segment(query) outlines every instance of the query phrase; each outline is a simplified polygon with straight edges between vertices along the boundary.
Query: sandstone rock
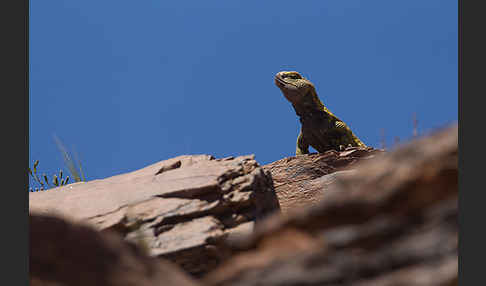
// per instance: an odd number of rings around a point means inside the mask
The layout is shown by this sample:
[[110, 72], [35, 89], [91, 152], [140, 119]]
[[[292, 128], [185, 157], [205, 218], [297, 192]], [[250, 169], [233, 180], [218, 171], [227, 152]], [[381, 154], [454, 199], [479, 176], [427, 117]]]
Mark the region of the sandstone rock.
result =
[[378, 149], [352, 147], [340, 152], [332, 150], [324, 153], [316, 153], [285, 158], [263, 166], [263, 168], [271, 173], [274, 183], [275, 189], [283, 214], [292, 209], [296, 209], [313, 205], [321, 200], [329, 187], [337, 178], [346, 176], [352, 173], [352, 169], [359, 160], [363, 160], [370, 159], [385, 152]]
[[356, 164], [354, 172], [330, 185], [322, 200], [312, 206], [289, 211], [285, 214], [272, 216], [257, 226], [253, 234], [235, 245], [234, 255], [220, 267], [203, 278], [205, 285], [400, 285], [457, 285], [458, 264], [458, 207], [458, 131], [457, 125], [401, 147], [394, 151]]
[[137, 247], [124, 241], [120, 236], [112, 233], [100, 233], [90, 227], [79, 224], [74, 224], [60, 218], [41, 215], [30, 215], [30, 263], [29, 268], [31, 281], [30, 285], [34, 286], [49, 285], [59, 285], [82, 286], [89, 285], [98, 286], [149, 286], [153, 285], [194, 286], [199, 285], [175, 266], [167, 262], [147, 256]]
[[115, 231], [122, 234], [128, 240], [144, 245], [152, 256], [165, 257], [180, 265], [187, 271], [197, 276], [215, 267], [226, 253], [221, 242], [241, 224], [251, 225], [271, 213], [279, 210], [279, 205], [273, 187], [271, 176], [259, 166], [252, 156], [245, 156], [216, 159], [208, 155], [196, 155], [194, 156], [181, 156], [160, 162], [130, 173], [120, 175], [101, 180], [96, 180], [80, 184], [72, 184], [43, 192], [29, 193], [29, 207], [31, 212], [46, 215], [59, 215], [75, 221], [81, 221], [90, 224], [101, 231]]

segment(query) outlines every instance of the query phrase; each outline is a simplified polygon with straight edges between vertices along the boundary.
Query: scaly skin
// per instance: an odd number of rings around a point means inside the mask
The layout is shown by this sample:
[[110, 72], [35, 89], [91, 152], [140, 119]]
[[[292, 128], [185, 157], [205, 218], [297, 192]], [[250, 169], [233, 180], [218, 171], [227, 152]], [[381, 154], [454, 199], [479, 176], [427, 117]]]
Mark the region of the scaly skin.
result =
[[323, 104], [318, 97], [313, 84], [298, 73], [294, 71], [281, 71], [275, 75], [275, 83], [281, 90], [286, 99], [292, 104], [300, 120], [302, 126], [297, 141], [296, 154], [309, 154], [309, 145], [321, 153], [330, 150], [342, 150], [346, 147], [350, 146], [357, 147], [367, 147], [350, 129], [345, 123], [329, 111]]

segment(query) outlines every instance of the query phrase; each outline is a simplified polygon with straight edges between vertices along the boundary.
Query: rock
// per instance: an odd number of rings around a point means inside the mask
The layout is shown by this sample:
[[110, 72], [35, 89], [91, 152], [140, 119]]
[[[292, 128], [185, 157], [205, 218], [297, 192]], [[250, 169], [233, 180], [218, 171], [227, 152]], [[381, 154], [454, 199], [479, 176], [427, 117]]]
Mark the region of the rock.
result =
[[340, 152], [332, 150], [322, 153], [315, 153], [285, 158], [263, 166], [263, 168], [271, 173], [274, 183], [276, 193], [283, 213], [285, 213], [289, 210], [313, 205], [321, 200], [329, 187], [338, 177], [344, 177], [352, 173], [352, 169], [359, 160], [363, 160], [370, 159], [385, 152], [379, 149], [352, 147]]
[[456, 125], [398, 148], [394, 151], [356, 164], [354, 173], [347, 175], [333, 183], [319, 202], [309, 207], [292, 210], [282, 215], [273, 215], [257, 226], [253, 234], [235, 244], [234, 254], [229, 260], [203, 278], [204, 285], [361, 285], [457, 285], [458, 268], [458, 130]]
[[31, 281], [30, 285], [34, 286], [49, 285], [59, 285], [82, 286], [89, 285], [98, 286], [149, 286], [154, 285], [194, 286], [199, 285], [177, 267], [167, 262], [147, 256], [136, 245], [128, 243], [119, 236], [113, 233], [100, 233], [88, 226], [69, 222], [60, 218], [41, 215], [30, 215], [30, 261], [29, 268]]
[[29, 208], [32, 213], [62, 216], [72, 220], [88, 223], [101, 231], [115, 231], [121, 234], [128, 240], [144, 245], [152, 256], [166, 258], [178, 264], [193, 275], [198, 276], [217, 266], [226, 253], [221, 242], [243, 223], [251, 225], [271, 213], [279, 210], [279, 205], [274, 191], [271, 177], [268, 172], [259, 167], [253, 156], [245, 156], [216, 159], [208, 155], [195, 155], [193, 156], [181, 156], [157, 163], [133, 172], [80, 184], [72, 184], [43, 192], [29, 193]]

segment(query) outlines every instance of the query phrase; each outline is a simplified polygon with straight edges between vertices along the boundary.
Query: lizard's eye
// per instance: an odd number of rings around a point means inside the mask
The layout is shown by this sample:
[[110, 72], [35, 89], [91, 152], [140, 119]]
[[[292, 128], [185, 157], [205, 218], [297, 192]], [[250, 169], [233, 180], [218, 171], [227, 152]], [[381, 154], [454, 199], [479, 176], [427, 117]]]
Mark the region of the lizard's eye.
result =
[[301, 76], [299, 74], [293, 73], [291, 74], [287, 74], [282, 77], [284, 78], [299, 79], [301, 79]]

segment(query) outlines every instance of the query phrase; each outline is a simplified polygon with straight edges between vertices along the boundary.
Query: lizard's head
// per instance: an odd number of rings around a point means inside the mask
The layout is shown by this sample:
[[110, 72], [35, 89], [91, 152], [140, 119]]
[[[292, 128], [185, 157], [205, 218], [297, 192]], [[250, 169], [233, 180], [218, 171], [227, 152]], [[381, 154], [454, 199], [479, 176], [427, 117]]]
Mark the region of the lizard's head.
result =
[[275, 79], [275, 83], [281, 90], [286, 99], [295, 105], [300, 104], [307, 100], [313, 100], [315, 93], [315, 89], [313, 84], [309, 81], [303, 77], [296, 71], [281, 71], [276, 74]]

